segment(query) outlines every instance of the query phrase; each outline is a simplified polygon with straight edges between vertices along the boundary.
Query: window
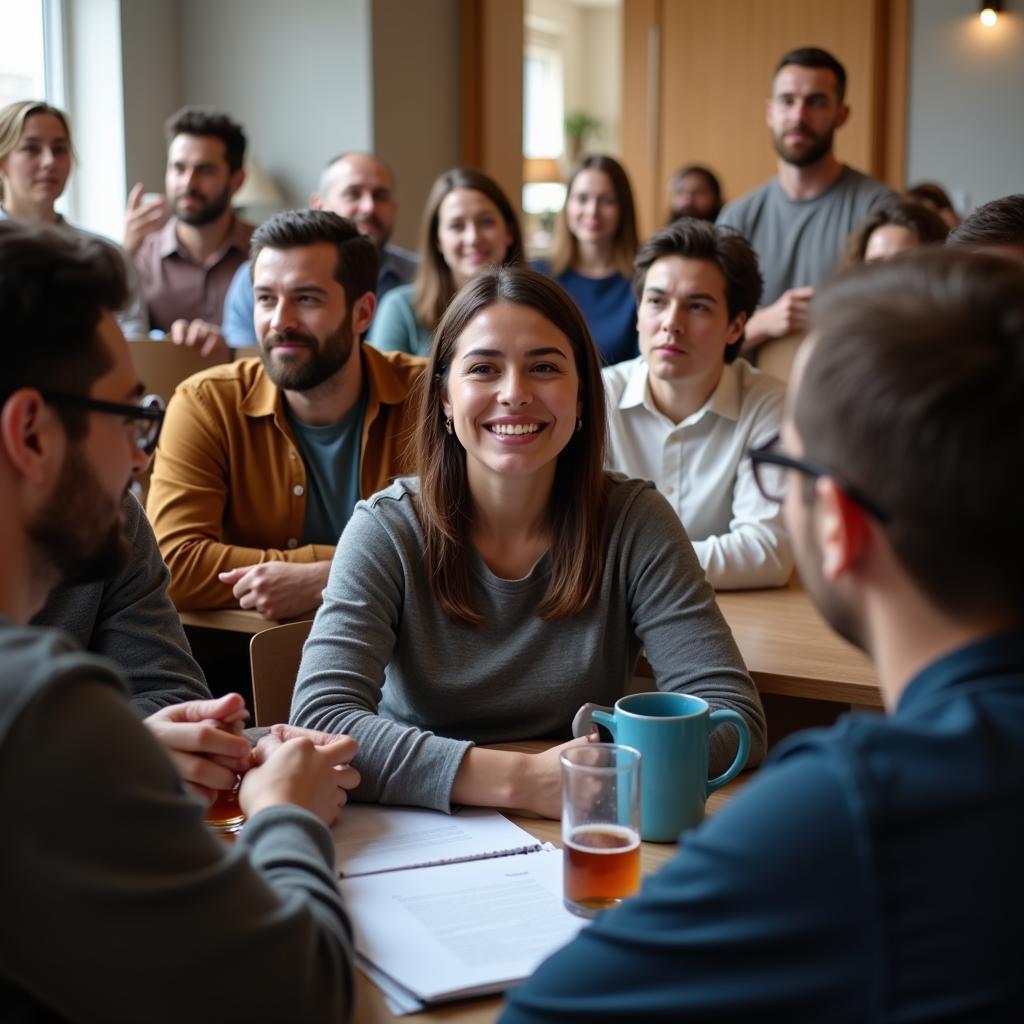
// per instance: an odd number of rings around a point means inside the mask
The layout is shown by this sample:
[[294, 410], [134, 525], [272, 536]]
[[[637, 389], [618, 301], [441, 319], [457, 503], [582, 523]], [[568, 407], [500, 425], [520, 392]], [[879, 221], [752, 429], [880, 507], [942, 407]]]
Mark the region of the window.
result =
[[0, 0], [0, 25], [4, 26], [0, 34], [0, 107], [19, 100], [48, 98], [46, 88], [46, 67], [44, 43], [44, 0]]

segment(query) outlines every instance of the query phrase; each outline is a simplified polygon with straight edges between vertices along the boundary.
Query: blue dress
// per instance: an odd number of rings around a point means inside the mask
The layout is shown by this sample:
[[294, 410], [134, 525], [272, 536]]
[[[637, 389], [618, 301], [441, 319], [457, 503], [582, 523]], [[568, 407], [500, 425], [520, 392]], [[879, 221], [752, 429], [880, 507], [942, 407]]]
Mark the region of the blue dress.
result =
[[637, 310], [629, 280], [619, 272], [600, 278], [590, 278], [570, 269], [559, 275], [554, 275], [547, 261], [540, 260], [532, 263], [534, 269], [553, 277], [575, 301], [587, 323], [604, 364], [611, 365], [636, 357], [639, 353], [636, 326]]

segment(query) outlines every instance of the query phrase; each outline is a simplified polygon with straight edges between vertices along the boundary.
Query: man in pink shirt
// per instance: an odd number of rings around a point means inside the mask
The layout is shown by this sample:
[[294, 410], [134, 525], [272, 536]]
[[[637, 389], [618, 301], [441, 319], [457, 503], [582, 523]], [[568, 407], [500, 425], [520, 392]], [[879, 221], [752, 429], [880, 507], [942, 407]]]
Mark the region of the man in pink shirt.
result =
[[[230, 199], [244, 183], [243, 165], [246, 139], [241, 126], [222, 113], [204, 108], [184, 107], [169, 119], [165, 128], [169, 146], [165, 183], [166, 197], [143, 203], [143, 184], [136, 184], [129, 197], [124, 244], [128, 252], [132, 254], [139, 272], [152, 326], [165, 332], [174, 343], [200, 346], [205, 354], [226, 346], [219, 327], [225, 296], [236, 269], [246, 259], [253, 227], [234, 217]], [[169, 202], [172, 216], [164, 222]]]

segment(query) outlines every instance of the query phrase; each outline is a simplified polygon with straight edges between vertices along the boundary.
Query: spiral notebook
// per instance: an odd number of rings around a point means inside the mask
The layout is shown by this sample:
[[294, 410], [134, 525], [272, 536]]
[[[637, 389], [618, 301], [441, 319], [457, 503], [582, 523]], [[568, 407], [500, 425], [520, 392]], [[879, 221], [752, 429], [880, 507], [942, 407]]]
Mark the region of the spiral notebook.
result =
[[528, 976], [546, 956], [574, 937], [585, 922], [567, 911], [562, 902], [562, 853], [536, 839], [497, 812], [473, 808], [451, 815], [420, 809], [352, 805], [345, 808], [333, 831], [341, 891], [353, 926], [360, 966], [382, 988], [394, 1013], [417, 1012], [434, 1003], [499, 992]]

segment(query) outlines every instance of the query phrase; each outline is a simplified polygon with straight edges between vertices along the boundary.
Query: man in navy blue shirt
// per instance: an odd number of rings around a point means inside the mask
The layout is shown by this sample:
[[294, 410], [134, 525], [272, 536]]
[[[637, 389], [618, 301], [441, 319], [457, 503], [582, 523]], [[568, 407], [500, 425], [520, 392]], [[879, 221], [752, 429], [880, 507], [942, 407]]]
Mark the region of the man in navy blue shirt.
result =
[[1024, 916], [1024, 875], [1018, 866], [1024, 831], [1024, 494], [1018, 478], [1024, 430], [1024, 267], [993, 257], [941, 250], [867, 268], [829, 287], [815, 301], [811, 342], [803, 349], [791, 387], [780, 441], [752, 453], [764, 495], [782, 503], [804, 585], [833, 627], [872, 656], [888, 716], [849, 715], [833, 728], [791, 737], [730, 806], [685, 837], [679, 854], [631, 900], [599, 918], [509, 997], [504, 1023], [578, 1021], [999, 1021], [1020, 1019], [1019, 929]]

